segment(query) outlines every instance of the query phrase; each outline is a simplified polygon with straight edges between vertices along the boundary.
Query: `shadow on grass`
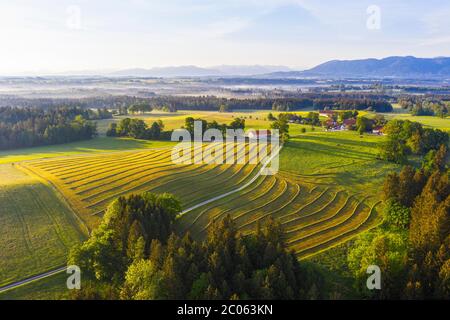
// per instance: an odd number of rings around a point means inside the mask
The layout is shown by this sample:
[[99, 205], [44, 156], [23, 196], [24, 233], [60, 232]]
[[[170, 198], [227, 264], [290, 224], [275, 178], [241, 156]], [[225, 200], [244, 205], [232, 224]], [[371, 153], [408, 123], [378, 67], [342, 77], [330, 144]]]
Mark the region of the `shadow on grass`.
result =
[[[338, 156], [345, 158], [352, 159], [361, 160], [368, 159], [375, 159], [376, 155], [373, 153], [346, 149], [345, 146], [340, 146], [324, 145], [320, 143], [316, 143], [312, 141], [290, 141], [285, 145], [285, 149], [288, 153], [291, 147], [294, 152], [294, 149], [301, 150], [305, 152], [313, 154], [318, 153], [335, 157]], [[301, 154], [297, 154], [297, 156], [301, 156]]]
[[305, 135], [300, 137], [304, 140], [319, 141], [323, 142], [334, 143], [344, 145], [350, 145], [360, 147], [362, 146], [370, 148], [377, 148], [377, 147], [379, 143], [375, 141], [368, 141], [363, 137], [364, 138], [359, 138], [355, 135], [356, 138], [361, 140], [355, 140], [340, 138], [333, 137], [329, 135]]

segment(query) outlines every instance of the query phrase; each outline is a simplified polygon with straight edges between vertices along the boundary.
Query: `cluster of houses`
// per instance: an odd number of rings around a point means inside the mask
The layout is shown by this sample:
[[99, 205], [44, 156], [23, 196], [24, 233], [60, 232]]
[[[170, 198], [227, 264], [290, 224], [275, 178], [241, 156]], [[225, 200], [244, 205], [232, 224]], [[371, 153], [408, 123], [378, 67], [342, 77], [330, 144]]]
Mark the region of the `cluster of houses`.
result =
[[[340, 123], [337, 119], [338, 112], [331, 110], [319, 110], [319, 116], [326, 117], [328, 118], [323, 124], [327, 131], [334, 131], [351, 130], [355, 130], [357, 121], [355, 117], [345, 119]], [[383, 135], [383, 127], [379, 126], [372, 127], [372, 134]]]

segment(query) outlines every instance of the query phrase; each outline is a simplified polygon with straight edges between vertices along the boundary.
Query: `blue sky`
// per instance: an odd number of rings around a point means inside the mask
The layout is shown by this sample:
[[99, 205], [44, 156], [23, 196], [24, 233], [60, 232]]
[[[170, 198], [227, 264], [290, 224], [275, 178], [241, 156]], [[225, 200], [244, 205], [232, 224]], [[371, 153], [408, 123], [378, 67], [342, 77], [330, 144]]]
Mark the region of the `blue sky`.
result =
[[[373, 57], [378, 58], [393, 55], [413, 55], [423, 57], [450, 56], [450, 2], [442, 0], [417, 1], [393, 0], [316, 1], [302, 0], [157, 0], [16, 0], [12, 1], [0, 0], [0, 74], [11, 74], [25, 72], [52, 72], [93, 69], [97, 70], [176, 65], [189, 65], [210, 66], [224, 64], [258, 64], [285, 65], [297, 68], [307, 68], [331, 59], [351, 59]], [[367, 27], [367, 20], [379, 22], [379, 27]], [[367, 8], [375, 6], [379, 15]]]

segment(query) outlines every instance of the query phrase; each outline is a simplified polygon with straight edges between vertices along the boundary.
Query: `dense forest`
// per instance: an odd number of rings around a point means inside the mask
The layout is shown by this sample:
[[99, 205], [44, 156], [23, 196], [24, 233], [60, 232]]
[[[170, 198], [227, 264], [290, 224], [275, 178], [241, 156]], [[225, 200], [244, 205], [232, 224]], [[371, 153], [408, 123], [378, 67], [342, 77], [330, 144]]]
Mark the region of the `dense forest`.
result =
[[62, 106], [73, 108], [75, 107], [85, 109], [113, 109], [126, 108], [135, 103], [145, 101], [145, 99], [126, 95], [116, 96], [108, 95], [106, 96], [80, 98], [25, 98], [13, 96], [2, 96], [0, 100], [0, 107], [8, 107], [31, 108], [47, 109], [56, 108]]
[[272, 220], [263, 228], [259, 227], [254, 235], [243, 237], [239, 235], [230, 216], [212, 225], [205, 241], [194, 240], [187, 234], [180, 238], [174, 231], [173, 224], [177, 213], [181, 211], [181, 204], [172, 195], [144, 193], [127, 197], [121, 197], [110, 205], [100, 226], [85, 243], [73, 249], [70, 254], [69, 263], [80, 266], [88, 283], [80, 290], [74, 293], [74, 298], [83, 299], [271, 299], [325, 298], [320, 294], [326, 292], [322, 278], [318, 271], [300, 263], [295, 256], [284, 248], [282, 229]]
[[149, 103], [153, 106], [165, 106], [171, 110], [194, 110], [217, 111], [222, 109], [226, 109], [230, 111], [250, 109], [255, 110], [277, 110], [281, 111], [298, 110], [307, 108], [322, 109], [326, 108], [340, 110], [348, 109], [365, 110], [367, 109], [380, 112], [388, 112], [392, 111], [392, 105], [384, 99], [369, 97], [366, 98], [354, 97], [350, 95], [346, 96], [337, 95], [337, 96], [328, 95], [326, 98], [319, 94], [288, 98], [267, 98], [247, 99], [225, 98], [220, 98], [213, 96], [186, 97], [166, 96], [160, 96], [149, 98]]
[[[362, 235], [354, 244], [349, 253], [348, 262], [355, 279], [356, 287], [362, 297], [381, 299], [448, 299], [450, 295], [450, 191], [447, 146], [442, 146], [423, 160], [422, 167], [416, 169], [410, 166], [404, 166], [400, 173], [393, 172], [386, 177], [383, 190], [384, 196], [387, 203], [384, 214], [385, 221], [381, 227]], [[381, 289], [369, 292], [365, 287], [367, 276], [366, 271], [367, 265], [379, 265], [381, 272]]]
[[322, 109], [326, 108], [340, 110], [348, 109], [363, 110], [367, 109], [380, 112], [392, 112], [392, 107], [388, 100], [389, 96], [380, 94], [334, 93], [285, 93], [278, 95], [271, 93], [266, 96], [259, 98], [225, 98], [213, 96], [158, 96], [148, 97], [122, 96], [103, 96], [88, 98], [42, 98], [30, 99], [10, 96], [0, 98], [0, 106], [23, 107], [35, 107], [43, 109], [47, 109], [60, 106], [77, 107], [84, 109], [94, 108], [98, 109], [107, 108], [124, 115], [129, 112], [149, 111], [156, 109], [165, 111], [190, 110], [216, 111], [223, 110], [229, 111], [250, 109], [255, 110], [273, 110], [288, 111], [299, 110], [307, 108]]
[[0, 109], [0, 149], [10, 149], [45, 145], [58, 144], [87, 139], [90, 139], [97, 134], [96, 125], [91, 120], [112, 117], [108, 110], [100, 109], [96, 111], [72, 107], [64, 107], [47, 109], [29, 108], [17, 108], [5, 107]]

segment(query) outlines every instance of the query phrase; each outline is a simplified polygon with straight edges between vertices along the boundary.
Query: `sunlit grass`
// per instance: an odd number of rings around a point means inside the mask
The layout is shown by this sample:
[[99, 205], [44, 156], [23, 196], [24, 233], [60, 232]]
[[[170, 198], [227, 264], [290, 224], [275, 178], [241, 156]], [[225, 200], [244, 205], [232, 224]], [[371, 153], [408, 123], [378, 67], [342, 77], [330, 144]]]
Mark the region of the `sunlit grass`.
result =
[[0, 286], [64, 265], [70, 247], [77, 244], [84, 239], [83, 228], [74, 214], [64, 202], [50, 187], [16, 169], [10, 165], [0, 165], [0, 249]]

